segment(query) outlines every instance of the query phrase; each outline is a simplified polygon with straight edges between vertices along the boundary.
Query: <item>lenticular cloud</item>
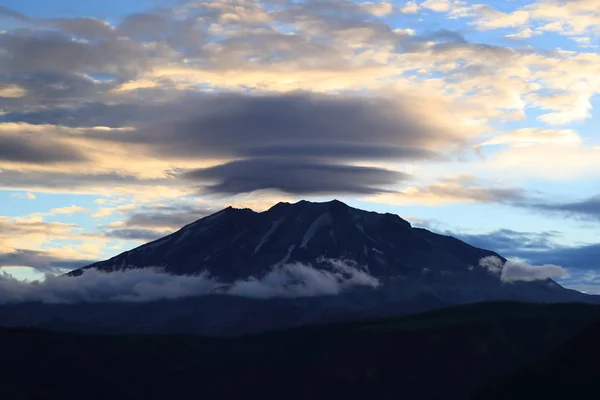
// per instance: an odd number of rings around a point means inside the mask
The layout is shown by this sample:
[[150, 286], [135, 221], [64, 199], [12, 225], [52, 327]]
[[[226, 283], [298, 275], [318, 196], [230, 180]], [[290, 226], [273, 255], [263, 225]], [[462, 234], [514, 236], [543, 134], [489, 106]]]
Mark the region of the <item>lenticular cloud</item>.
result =
[[256, 298], [286, 298], [336, 295], [356, 287], [379, 287], [379, 281], [366, 270], [349, 261], [328, 259], [321, 259], [327, 265], [327, 269], [318, 269], [309, 264], [293, 263], [274, 267], [263, 277], [252, 277], [231, 283], [223, 283], [205, 273], [191, 276], [172, 275], [158, 268], [131, 269], [107, 273], [95, 269], [85, 270], [79, 277], [47, 275], [43, 281], [20, 281], [5, 273], [0, 273], [0, 304], [31, 302], [59, 303], [96, 302], [139, 302], [214, 294], [223, 294]]

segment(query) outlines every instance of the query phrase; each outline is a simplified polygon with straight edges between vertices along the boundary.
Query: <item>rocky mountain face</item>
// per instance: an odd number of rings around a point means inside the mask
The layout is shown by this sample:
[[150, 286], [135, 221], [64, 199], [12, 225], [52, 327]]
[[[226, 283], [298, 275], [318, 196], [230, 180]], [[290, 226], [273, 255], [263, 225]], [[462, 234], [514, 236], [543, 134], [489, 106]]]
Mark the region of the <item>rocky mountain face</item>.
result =
[[279, 203], [267, 211], [259, 213], [248, 209], [228, 208], [190, 224], [175, 233], [112, 258], [86, 267], [108, 271], [156, 266], [161, 267], [174, 274], [193, 274], [205, 271], [227, 282], [263, 274], [273, 267], [295, 262], [318, 264], [321, 257], [350, 260], [367, 267], [372, 275], [385, 280], [423, 275], [423, 270], [450, 273], [464, 270], [471, 266], [476, 266], [482, 257], [498, 254], [470, 246], [454, 238], [437, 235], [423, 229], [413, 228], [408, 222], [393, 214], [382, 214], [354, 209], [336, 200], [325, 203], [312, 203], [305, 200], [295, 204]]
[[[280, 203], [264, 212], [255, 212], [249, 209], [228, 208], [190, 224], [175, 233], [112, 258], [86, 267], [107, 271], [113, 271], [133, 268], [162, 267], [171, 274], [188, 275], [205, 272], [225, 283], [263, 276], [273, 269], [292, 263], [302, 263], [318, 269], [330, 269], [330, 259], [346, 260], [367, 271], [381, 283], [375, 294], [371, 293], [369, 300], [380, 302], [382, 295], [388, 301], [401, 301], [424, 295], [435, 297], [451, 303], [504, 299], [543, 301], [557, 301], [578, 299], [580, 294], [563, 288], [551, 280], [505, 283], [485, 269], [478, 266], [480, 258], [491, 256], [502, 257], [494, 252], [473, 247], [455, 238], [412, 227], [410, 223], [393, 214], [383, 214], [355, 209], [335, 200], [327, 203], [298, 202], [294, 204]], [[83, 270], [75, 270], [72, 275], [80, 274]]]
[[[358, 210], [337, 201], [318, 203], [303, 201], [295, 204], [281, 203], [264, 212], [229, 208], [190, 224], [170, 235], [109, 259], [72, 272], [70, 276], [82, 276], [80, 281], [56, 281], [55, 286], [66, 286], [60, 302], [52, 295], [48, 301], [41, 300], [0, 305], [0, 326], [35, 326], [50, 330], [95, 333], [187, 333], [209, 335], [235, 335], [314, 324], [405, 315], [461, 304], [487, 301], [510, 300], [537, 302], [597, 302], [596, 297], [563, 288], [552, 280], [506, 282], [496, 273], [479, 265], [481, 258], [493, 256], [505, 261], [496, 253], [471, 246], [459, 240], [413, 227], [399, 216]], [[133, 301], [113, 300], [128, 293], [116, 293], [99, 301], [97, 295], [124, 287], [130, 281], [133, 292], [147, 294], [156, 288], [156, 273], [144, 268], [163, 267], [169, 274], [167, 280], [174, 281], [167, 287], [158, 287], [165, 296]], [[108, 272], [117, 271], [134, 275], [114, 286], [120, 275], [100, 277], [98, 272], [83, 273], [86, 268]], [[152, 275], [151, 281], [138, 282], [136, 276]], [[176, 294], [187, 287], [184, 296]]]

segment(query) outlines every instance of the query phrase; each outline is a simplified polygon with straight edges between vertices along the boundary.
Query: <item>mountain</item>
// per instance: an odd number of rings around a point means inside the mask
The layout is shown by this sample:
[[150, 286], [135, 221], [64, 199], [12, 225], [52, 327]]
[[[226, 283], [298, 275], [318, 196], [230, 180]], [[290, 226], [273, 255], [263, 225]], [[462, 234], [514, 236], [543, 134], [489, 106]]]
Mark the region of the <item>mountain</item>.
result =
[[301, 201], [295, 204], [280, 203], [264, 212], [255, 212], [249, 209], [237, 209], [230, 207], [188, 225], [173, 234], [71, 273], [76, 276], [86, 269], [94, 268], [106, 272], [135, 268], [162, 267], [171, 274], [186, 275], [205, 272], [225, 283], [263, 277], [274, 268], [293, 263], [301, 263], [322, 270], [330, 269], [330, 259], [351, 261], [354, 265], [367, 267], [369, 274], [380, 281], [379, 291], [395, 301], [408, 299], [421, 295], [428, 295], [452, 303], [505, 299], [540, 301], [575, 300], [581, 296], [575, 292], [564, 289], [551, 280], [505, 283], [485, 269], [478, 266], [481, 258], [493, 256], [506, 260], [494, 252], [474, 247], [455, 238], [412, 227], [410, 223], [393, 214], [383, 214], [356, 209], [336, 200], [324, 203]]
[[[51, 285], [33, 301], [0, 305], [0, 326], [33, 326], [58, 331], [93, 333], [185, 333], [219, 336], [232, 336], [313, 324], [407, 315], [461, 304], [505, 300], [535, 302], [598, 302], [596, 297], [565, 289], [550, 279], [528, 282], [504, 282], [497, 272], [478, 266], [482, 258], [495, 256], [500, 263], [506, 260], [494, 252], [473, 247], [457, 239], [413, 227], [399, 216], [358, 210], [337, 201], [318, 203], [303, 201], [295, 204], [280, 203], [265, 212], [228, 208], [190, 224], [171, 235], [76, 271]], [[101, 276], [96, 272], [84, 273], [88, 268], [106, 272], [121, 271], [127, 276]], [[163, 267], [170, 275], [157, 277], [150, 267]], [[162, 294], [158, 297], [136, 298], [139, 293], [151, 294], [157, 290]], [[82, 281], [67, 281], [79, 275]], [[106, 292], [117, 292], [106, 298]]]
[[361, 265], [367, 265], [373, 275], [386, 280], [400, 276], [419, 276], [425, 266], [436, 271], [462, 269], [467, 265], [477, 265], [480, 258], [494, 253], [474, 248], [456, 240], [411, 227], [410, 223], [393, 214], [382, 214], [355, 209], [335, 200], [327, 203], [313, 203], [303, 200], [295, 204], [279, 203], [268, 210], [260, 213], [247, 209], [228, 208], [190, 224], [175, 233], [112, 258], [86, 267], [109, 271], [150, 266], [163, 266], [168, 272], [176, 274], [191, 274], [206, 271], [223, 280], [229, 281], [262, 275], [274, 266], [292, 262], [317, 263], [320, 256], [339, 259], [350, 259]]
[[[584, 336], [580, 345], [571, 340], [590, 323], [600, 318], [598, 306], [579, 304], [540, 305], [512, 303], [485, 303], [451, 308], [409, 317], [305, 327], [278, 332], [234, 338], [211, 338], [183, 335], [86, 335], [46, 332], [41, 330], [0, 328], [0, 391], [6, 399], [137, 399], [160, 398], [193, 399], [200, 397], [212, 399], [237, 399], [248, 398], [297, 400], [342, 398], [347, 399], [469, 399], [481, 392], [481, 399], [583, 398], [586, 393], [594, 393], [598, 370], [594, 364], [598, 354], [597, 329]], [[499, 393], [493, 382], [513, 382], [512, 374], [520, 370], [543, 377], [555, 378], [547, 370], [570, 370], [572, 374], [562, 374], [563, 379], [527, 379], [512, 390]], [[577, 352], [558, 357], [552, 354], [566, 343], [576, 344]], [[524, 368], [532, 362], [536, 369]], [[559, 385], [564, 391], [552, 392]], [[570, 362], [579, 357], [582, 363]]]

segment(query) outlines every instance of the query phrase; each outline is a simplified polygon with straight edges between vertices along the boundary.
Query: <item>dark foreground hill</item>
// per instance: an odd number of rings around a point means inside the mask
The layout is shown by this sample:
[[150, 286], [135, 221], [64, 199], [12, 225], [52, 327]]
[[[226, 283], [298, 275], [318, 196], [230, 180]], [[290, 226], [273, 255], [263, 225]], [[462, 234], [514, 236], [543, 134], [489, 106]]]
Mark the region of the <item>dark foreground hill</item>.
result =
[[537, 357], [531, 362], [512, 373], [500, 379], [481, 393], [478, 398], [482, 400], [510, 399], [521, 400], [537, 398], [544, 399], [569, 399], [597, 398], [598, 394], [600, 378], [600, 369], [597, 362], [600, 358], [600, 321], [596, 321], [581, 332], [548, 354]]
[[[451, 308], [405, 318], [304, 327], [292, 330], [234, 338], [206, 338], [194, 336], [128, 335], [103, 336], [45, 332], [20, 328], [0, 330], [0, 394], [6, 399], [138, 399], [161, 398], [186, 399], [386, 399], [470, 399], [515, 371], [553, 351], [600, 318], [599, 306], [576, 304], [537, 305], [517, 303], [488, 303]], [[540, 380], [529, 382], [533, 388], [549, 384]], [[552, 362], [564, 360], [553, 355]], [[594, 345], [588, 334], [586, 343]]]

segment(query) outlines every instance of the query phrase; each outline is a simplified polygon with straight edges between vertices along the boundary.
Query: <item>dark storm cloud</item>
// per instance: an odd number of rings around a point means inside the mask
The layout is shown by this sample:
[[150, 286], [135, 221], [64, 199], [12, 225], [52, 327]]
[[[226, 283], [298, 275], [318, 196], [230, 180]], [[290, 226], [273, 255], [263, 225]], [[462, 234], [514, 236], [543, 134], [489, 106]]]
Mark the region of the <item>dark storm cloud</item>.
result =
[[86, 157], [75, 149], [60, 143], [49, 141], [39, 141], [32, 137], [28, 137], [22, 136], [0, 136], [0, 160], [20, 163], [37, 164], [47, 164], [69, 162], [80, 162], [85, 161]]
[[297, 160], [275, 159], [235, 161], [214, 167], [187, 172], [183, 176], [188, 179], [203, 181], [213, 181], [217, 182], [203, 188], [213, 193], [230, 194], [246, 193], [264, 189], [272, 189], [293, 194], [310, 194], [355, 193], [364, 194], [379, 193], [385, 191], [383, 187], [388, 186], [408, 177], [406, 174], [377, 168], [322, 164]]

